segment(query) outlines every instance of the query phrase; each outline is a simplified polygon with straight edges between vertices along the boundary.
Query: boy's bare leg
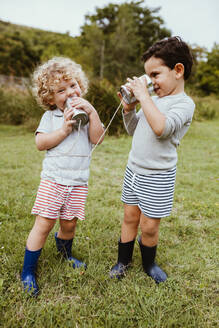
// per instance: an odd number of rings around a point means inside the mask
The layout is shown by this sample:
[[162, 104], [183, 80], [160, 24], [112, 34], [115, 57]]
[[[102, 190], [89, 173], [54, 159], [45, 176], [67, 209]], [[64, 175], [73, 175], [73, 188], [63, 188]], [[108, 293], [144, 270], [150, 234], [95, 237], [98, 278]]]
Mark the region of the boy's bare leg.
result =
[[146, 217], [146, 216], [141, 213], [140, 219], [141, 239], [142, 244], [147, 246], [152, 247], [158, 244], [159, 234], [159, 227], [161, 219], [154, 219]]
[[45, 218], [40, 216], [36, 216], [35, 222], [33, 227], [29, 234], [26, 245], [28, 250], [33, 251], [39, 250], [39, 249], [43, 248], [44, 245], [48, 236], [48, 235], [54, 226], [56, 220]]
[[55, 239], [58, 252], [60, 252], [67, 260], [72, 262], [73, 269], [74, 268], [81, 268], [86, 269], [87, 265], [83, 262], [72, 256], [72, 245], [76, 227], [77, 222], [77, 218], [72, 219], [74, 220], [68, 220], [60, 219], [60, 227], [58, 233], [55, 233]]
[[120, 239], [118, 243], [118, 258], [117, 262], [111, 269], [109, 274], [111, 278], [117, 278], [119, 279], [123, 277], [130, 264], [132, 260], [133, 251], [134, 247], [135, 239], [137, 235], [139, 223], [140, 223], [140, 215], [141, 213], [138, 206], [124, 204], [124, 219], [122, 225], [121, 231], [121, 235]]
[[60, 226], [57, 237], [64, 240], [69, 240], [73, 238], [74, 238], [77, 221], [77, 218], [73, 218], [75, 219], [69, 221], [67, 220], [60, 219]]
[[131, 241], [135, 239], [137, 235], [139, 223], [140, 223], [140, 218], [141, 212], [138, 206], [124, 204], [124, 219], [122, 224], [121, 233], [121, 242], [124, 243]]
[[138, 241], [141, 253], [142, 259], [142, 263], [145, 273], [149, 276], [158, 284], [167, 280], [167, 275], [155, 262], [157, 246], [158, 242], [159, 231], [160, 219], [154, 219], [146, 217], [142, 214], [140, 220], [141, 235]]

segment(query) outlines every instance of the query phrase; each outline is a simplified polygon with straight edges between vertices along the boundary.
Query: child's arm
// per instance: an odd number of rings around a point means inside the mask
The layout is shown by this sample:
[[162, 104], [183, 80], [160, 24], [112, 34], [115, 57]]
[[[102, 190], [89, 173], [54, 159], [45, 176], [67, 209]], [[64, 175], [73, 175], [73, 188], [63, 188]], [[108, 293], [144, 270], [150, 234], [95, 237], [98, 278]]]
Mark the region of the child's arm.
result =
[[126, 130], [128, 134], [132, 136], [133, 135], [138, 122], [138, 120], [135, 109], [136, 109], [136, 103], [137, 105], [138, 101], [136, 101], [133, 103], [128, 104], [124, 101], [121, 93], [117, 91], [117, 95], [122, 103], [123, 107], [123, 113], [122, 111], [123, 117], [123, 122]]
[[123, 120], [124, 126], [126, 130], [129, 135], [133, 136], [139, 120], [139, 116], [137, 112], [136, 114], [136, 110], [133, 110], [129, 112], [128, 113], [123, 110]]
[[91, 143], [96, 144], [97, 144], [98, 140], [100, 144], [103, 141], [104, 137], [104, 136], [99, 140], [101, 136], [104, 132], [104, 130], [98, 114], [94, 107], [86, 100], [82, 98], [78, 97], [74, 97], [72, 100], [72, 106], [77, 109], [81, 109], [85, 111], [88, 114], [89, 118], [89, 136]]
[[96, 144], [98, 143], [96, 142], [102, 143], [104, 136], [99, 140], [101, 136], [104, 132], [104, 129], [99, 117], [95, 109], [94, 109], [89, 116], [89, 134], [91, 143]]
[[159, 111], [159, 110], [154, 103], [148, 92], [146, 84], [146, 80], [135, 78], [133, 80], [129, 79], [127, 79], [129, 82], [133, 92], [135, 96], [139, 101], [142, 109], [149, 124], [154, 132], [157, 136], [161, 136], [163, 132], [164, 131], [166, 118], [164, 114]]
[[135, 109], [136, 105], [139, 102], [137, 101], [133, 103], [129, 104], [128, 104], [124, 101], [121, 93], [119, 92], [118, 91], [117, 95], [122, 103], [123, 107], [123, 111], [125, 115], [126, 114], [130, 112]]
[[48, 133], [37, 133], [35, 140], [36, 141], [37, 149], [41, 151], [50, 149], [56, 146], [60, 143], [72, 132], [72, 128], [75, 121], [70, 119], [72, 117], [74, 110], [72, 109], [66, 109], [64, 112], [64, 121], [63, 126], [59, 129], [55, 131]]

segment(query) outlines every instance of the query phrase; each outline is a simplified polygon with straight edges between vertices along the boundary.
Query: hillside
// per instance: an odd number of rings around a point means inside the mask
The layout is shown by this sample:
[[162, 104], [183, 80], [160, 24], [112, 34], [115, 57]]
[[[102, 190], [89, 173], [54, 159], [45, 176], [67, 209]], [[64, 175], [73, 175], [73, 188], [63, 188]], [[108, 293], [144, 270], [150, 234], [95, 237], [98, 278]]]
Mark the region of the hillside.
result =
[[80, 53], [78, 45], [78, 37], [74, 38], [66, 34], [57, 33], [10, 23], [0, 20], [0, 74], [20, 76], [28, 76], [32, 71], [36, 64], [43, 60], [48, 58], [52, 55], [64, 55], [72, 58], [77, 57]]

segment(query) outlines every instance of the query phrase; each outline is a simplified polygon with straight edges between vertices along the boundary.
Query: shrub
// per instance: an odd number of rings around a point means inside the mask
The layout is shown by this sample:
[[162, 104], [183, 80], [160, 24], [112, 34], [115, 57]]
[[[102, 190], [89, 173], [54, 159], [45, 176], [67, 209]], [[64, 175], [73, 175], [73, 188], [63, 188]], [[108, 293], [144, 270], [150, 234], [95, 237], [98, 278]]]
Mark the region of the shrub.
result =
[[[44, 110], [38, 105], [29, 88], [22, 90], [15, 87], [11, 88], [0, 88], [0, 123], [18, 125], [23, 124], [31, 131], [35, 131], [44, 112]], [[118, 90], [111, 83], [106, 80], [95, 80], [90, 83], [90, 87], [86, 97], [96, 109], [102, 122], [107, 126], [120, 103], [116, 94]], [[194, 120], [211, 120], [219, 117], [219, 100], [215, 96], [199, 97], [196, 95], [192, 96], [196, 104], [196, 108], [194, 116]], [[121, 108], [120, 108], [112, 122], [107, 133], [110, 135], [118, 136], [125, 133], [122, 117]]]
[[0, 123], [17, 125], [24, 124], [30, 129], [33, 130], [36, 128], [40, 118], [43, 112], [44, 112], [36, 102], [29, 89], [23, 90], [19, 90], [15, 88], [6, 89], [0, 88]]
[[212, 96], [213, 97], [206, 97], [198, 98], [194, 97], [194, 102], [195, 100], [196, 107], [194, 115], [194, 120], [200, 121], [203, 120], [211, 120], [216, 118], [219, 114], [218, 107], [219, 109], [219, 100]]
[[[0, 123], [17, 125], [21, 124], [25, 124], [29, 130], [34, 131], [38, 125], [41, 117], [44, 111], [37, 103], [30, 90], [31, 89], [21, 90], [15, 87], [6, 89], [0, 88]], [[101, 81], [95, 81], [90, 83], [90, 87], [86, 97], [96, 109], [102, 121], [106, 127], [110, 121], [110, 120], [119, 104], [119, 100], [116, 94], [116, 90], [108, 81], [105, 80]], [[119, 135], [124, 132], [121, 110], [120, 108], [109, 128], [108, 134], [113, 135]]]
[[[104, 123], [105, 127], [107, 126], [120, 103], [119, 99], [116, 94], [117, 92], [116, 88], [111, 85], [107, 80], [95, 80], [90, 83], [89, 90], [86, 97], [89, 102], [94, 106], [98, 113], [102, 122]], [[124, 133], [123, 121], [122, 116], [121, 109], [119, 109], [110, 126], [108, 132], [109, 135], [119, 135]]]

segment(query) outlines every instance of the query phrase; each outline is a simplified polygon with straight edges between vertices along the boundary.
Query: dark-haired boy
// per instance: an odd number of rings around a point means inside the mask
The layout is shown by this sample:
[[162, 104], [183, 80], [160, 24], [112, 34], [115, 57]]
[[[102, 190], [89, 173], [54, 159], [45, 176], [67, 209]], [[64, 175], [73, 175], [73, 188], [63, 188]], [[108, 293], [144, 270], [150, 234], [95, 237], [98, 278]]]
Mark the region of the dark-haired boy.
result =
[[[157, 283], [163, 282], [167, 279], [167, 275], [155, 262], [156, 250], [158, 242], [160, 219], [169, 216], [172, 209], [175, 181], [177, 158], [177, 147], [190, 126], [195, 108], [194, 102], [184, 91], [184, 85], [190, 74], [193, 61], [188, 45], [178, 37], [170, 37], [157, 42], [143, 54], [145, 72], [152, 80], [156, 96], [149, 96], [145, 80], [136, 78], [127, 79], [134, 96], [141, 105], [141, 109], [136, 113], [135, 104], [127, 104], [123, 101], [124, 110], [123, 115], [124, 122], [127, 132], [133, 136], [132, 146], [129, 157], [124, 179], [122, 198], [124, 205], [124, 219], [122, 224], [121, 235], [118, 245], [118, 262], [111, 268], [110, 277], [122, 278], [131, 263], [135, 239], [140, 226], [141, 234], [138, 240], [142, 257], [143, 270]], [[118, 94], [122, 101], [122, 96]]]

